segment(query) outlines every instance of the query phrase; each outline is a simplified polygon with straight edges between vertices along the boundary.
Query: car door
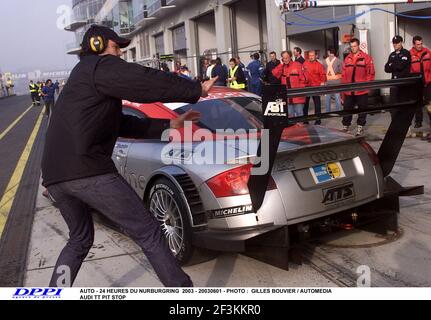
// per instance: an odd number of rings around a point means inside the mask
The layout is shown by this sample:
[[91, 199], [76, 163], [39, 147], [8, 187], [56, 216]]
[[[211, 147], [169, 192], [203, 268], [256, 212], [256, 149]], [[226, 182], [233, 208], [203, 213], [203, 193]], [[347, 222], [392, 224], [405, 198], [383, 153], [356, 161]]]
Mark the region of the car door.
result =
[[[112, 157], [115, 164], [119, 173], [127, 180], [127, 159], [129, 152], [131, 146], [133, 142], [133, 140], [125, 138], [119, 137], [116, 142], [113, 152], [113, 156]], [[142, 119], [146, 116], [138, 111], [137, 111], [127, 107], [123, 107], [122, 111], [124, 115], [129, 115], [137, 117]]]

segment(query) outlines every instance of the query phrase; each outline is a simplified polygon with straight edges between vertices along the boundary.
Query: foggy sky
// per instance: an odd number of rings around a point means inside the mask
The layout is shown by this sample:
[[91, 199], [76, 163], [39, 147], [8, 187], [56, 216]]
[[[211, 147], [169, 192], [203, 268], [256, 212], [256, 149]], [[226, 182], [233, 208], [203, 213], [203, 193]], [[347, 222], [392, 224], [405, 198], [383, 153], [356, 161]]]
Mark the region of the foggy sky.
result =
[[75, 41], [74, 33], [61, 30], [57, 28], [57, 21], [60, 16], [57, 12], [57, 8], [61, 5], [66, 5], [71, 6], [71, 0], [0, 0], [0, 71], [5, 72], [9, 71], [16, 72], [25, 72], [39, 69], [49, 71], [71, 69], [77, 62], [77, 57], [66, 54], [66, 44]]

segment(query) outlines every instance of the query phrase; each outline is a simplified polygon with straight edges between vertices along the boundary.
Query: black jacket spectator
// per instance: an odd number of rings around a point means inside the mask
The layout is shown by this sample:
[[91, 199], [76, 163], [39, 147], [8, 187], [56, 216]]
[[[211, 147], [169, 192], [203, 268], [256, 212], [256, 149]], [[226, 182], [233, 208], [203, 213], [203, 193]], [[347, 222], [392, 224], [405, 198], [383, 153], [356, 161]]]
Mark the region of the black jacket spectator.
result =
[[281, 84], [281, 81], [272, 75], [272, 70], [280, 64], [280, 62], [278, 59], [273, 62], [274, 61], [269, 61], [266, 66], [265, 71], [265, 81], [266, 81], [270, 84]]
[[220, 63], [222, 62], [217, 62], [213, 69], [212, 70], [211, 77], [213, 78], [218, 76], [219, 77], [215, 84], [217, 86], [226, 86], [226, 84], [228, 76], [227, 68]]

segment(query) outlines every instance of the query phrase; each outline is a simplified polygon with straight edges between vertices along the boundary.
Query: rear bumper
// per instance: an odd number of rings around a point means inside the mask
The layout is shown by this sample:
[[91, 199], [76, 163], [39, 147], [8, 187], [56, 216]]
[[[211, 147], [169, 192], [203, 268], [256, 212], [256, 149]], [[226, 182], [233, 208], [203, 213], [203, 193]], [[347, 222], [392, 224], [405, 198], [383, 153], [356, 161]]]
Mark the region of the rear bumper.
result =
[[193, 233], [193, 244], [197, 247], [218, 251], [229, 252], [246, 252], [249, 248], [258, 246], [262, 247], [283, 248], [288, 248], [293, 245], [300, 243], [302, 240], [314, 238], [325, 233], [348, 226], [353, 228], [379, 221], [384, 221], [376, 232], [385, 233], [389, 230], [397, 231], [398, 227], [397, 215], [399, 211], [399, 197], [423, 194], [423, 186], [411, 187], [401, 187], [393, 178], [387, 177], [385, 183], [385, 188], [383, 197], [359, 206], [340, 212], [305, 221], [287, 225], [275, 225], [271, 224], [258, 227], [243, 229], [230, 229], [225, 230], [209, 229], [201, 231], [197, 231]]
[[231, 230], [210, 230], [198, 231], [193, 233], [193, 244], [197, 247], [199, 247], [217, 251], [230, 252], [246, 252], [246, 243], [260, 236], [273, 233], [273, 232], [284, 228], [286, 226], [274, 225], [261, 226], [263, 227], [245, 229]]

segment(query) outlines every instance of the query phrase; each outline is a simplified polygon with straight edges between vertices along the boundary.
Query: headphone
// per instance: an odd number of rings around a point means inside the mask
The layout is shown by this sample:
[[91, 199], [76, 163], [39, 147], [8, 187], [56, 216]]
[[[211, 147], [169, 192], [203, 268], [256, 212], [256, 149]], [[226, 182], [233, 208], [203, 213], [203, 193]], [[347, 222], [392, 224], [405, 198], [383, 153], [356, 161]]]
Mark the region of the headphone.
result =
[[99, 54], [103, 53], [106, 47], [106, 41], [102, 35], [95, 35], [91, 37], [89, 41], [89, 48], [92, 53]]

